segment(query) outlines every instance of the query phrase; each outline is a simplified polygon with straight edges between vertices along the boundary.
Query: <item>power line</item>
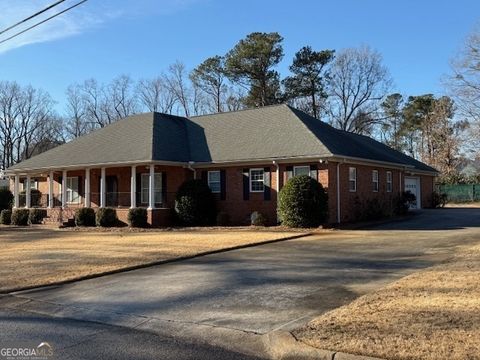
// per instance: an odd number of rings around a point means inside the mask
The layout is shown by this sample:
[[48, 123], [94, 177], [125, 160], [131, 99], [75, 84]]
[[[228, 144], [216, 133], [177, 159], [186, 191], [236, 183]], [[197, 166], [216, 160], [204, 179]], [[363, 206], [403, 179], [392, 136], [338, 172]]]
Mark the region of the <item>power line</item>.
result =
[[43, 9], [24, 19], [1, 31], [0, 30], [0, 35], [26, 22], [43, 13], [47, 11], [65, 1], [66, 0], [60, 0], [56, 2]]
[[32, 29], [52, 19], [72, 9], [84, 3], [89, 0], [83, 0], [79, 2], [45, 19], [11, 36], [7, 38], [0, 41], [0, 45], [7, 41], [12, 39]]

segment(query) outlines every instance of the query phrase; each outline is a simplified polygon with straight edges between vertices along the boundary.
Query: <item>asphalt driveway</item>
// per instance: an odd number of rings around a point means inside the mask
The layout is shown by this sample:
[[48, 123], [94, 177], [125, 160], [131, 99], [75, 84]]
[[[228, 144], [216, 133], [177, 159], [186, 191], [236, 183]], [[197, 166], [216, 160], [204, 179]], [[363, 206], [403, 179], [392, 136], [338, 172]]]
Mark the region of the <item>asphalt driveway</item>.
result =
[[451, 257], [456, 247], [480, 241], [480, 208], [453, 209], [425, 210], [406, 221], [391, 223], [365, 230], [338, 231], [304, 238], [244, 249], [118, 274], [57, 287], [19, 293], [0, 300], [0, 307], [12, 307], [57, 316], [169, 333], [173, 336], [188, 333], [192, 335], [207, 333], [218, 337], [231, 331], [241, 334], [264, 334], [277, 329], [291, 329], [324, 312], [342, 305], [365, 293], [376, 289], [415, 270], [430, 266]]

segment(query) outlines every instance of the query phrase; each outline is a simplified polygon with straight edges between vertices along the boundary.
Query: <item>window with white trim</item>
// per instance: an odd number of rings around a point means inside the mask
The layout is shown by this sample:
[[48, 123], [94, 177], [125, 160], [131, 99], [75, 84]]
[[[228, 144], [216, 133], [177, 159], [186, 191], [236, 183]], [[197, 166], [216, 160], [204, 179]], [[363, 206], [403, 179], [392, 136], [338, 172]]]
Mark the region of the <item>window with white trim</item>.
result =
[[[142, 173], [141, 176], [141, 203], [145, 204], [149, 204], [149, 180], [150, 176], [149, 173]], [[162, 173], [154, 173], [154, 200], [156, 204], [162, 203]]]
[[79, 178], [77, 177], [67, 177], [66, 180], [66, 199], [67, 203], [77, 203], [80, 201], [79, 190]]
[[221, 191], [221, 186], [220, 171], [208, 171], [208, 185], [212, 193], [220, 193]]
[[250, 169], [249, 171], [250, 185], [250, 192], [263, 192], [264, 190], [264, 170], [263, 168], [259, 168], [257, 169]]
[[349, 167], [349, 191], [352, 192], [356, 192], [357, 184], [357, 172], [355, 167]]
[[[30, 182], [30, 188], [33, 189], [38, 190], [38, 181], [33, 179], [31, 179]], [[27, 185], [26, 187], [27, 180], [25, 178], [24, 181], [20, 184], [22, 185], [22, 189], [20, 190], [26, 190]]]
[[379, 188], [379, 181], [378, 174], [378, 170], [373, 170], [372, 173], [372, 188], [373, 192], [378, 192]]
[[294, 166], [293, 169], [294, 176], [305, 175], [310, 176], [310, 166]]
[[392, 192], [393, 188], [392, 176], [392, 172], [391, 171], [387, 171], [386, 174], [386, 191], [388, 192]]

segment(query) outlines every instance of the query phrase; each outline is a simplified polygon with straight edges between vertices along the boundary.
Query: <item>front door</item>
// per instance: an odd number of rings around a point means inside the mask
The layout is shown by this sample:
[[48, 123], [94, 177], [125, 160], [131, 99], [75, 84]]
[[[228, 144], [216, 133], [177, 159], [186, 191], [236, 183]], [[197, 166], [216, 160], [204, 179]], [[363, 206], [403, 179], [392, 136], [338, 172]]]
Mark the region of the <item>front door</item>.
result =
[[106, 206], [111, 207], [119, 206], [118, 205], [118, 181], [116, 176], [106, 176]]
[[415, 202], [412, 202], [410, 206], [411, 209], [420, 209], [421, 207], [421, 202], [420, 183], [420, 179], [417, 177], [405, 177], [405, 191], [409, 191], [413, 194], [414, 194], [416, 198]]

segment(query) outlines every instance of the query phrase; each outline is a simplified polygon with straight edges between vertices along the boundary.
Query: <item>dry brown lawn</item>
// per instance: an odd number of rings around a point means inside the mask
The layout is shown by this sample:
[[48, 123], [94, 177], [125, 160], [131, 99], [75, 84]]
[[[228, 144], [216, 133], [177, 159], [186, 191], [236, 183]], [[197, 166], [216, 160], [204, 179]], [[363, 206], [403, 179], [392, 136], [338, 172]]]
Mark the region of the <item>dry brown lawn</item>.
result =
[[326, 349], [389, 359], [404, 359], [453, 360], [480, 359], [480, 245], [462, 250], [452, 261], [410, 275], [375, 293], [363, 296], [350, 304], [332, 311], [321, 316], [294, 332], [297, 339], [315, 347]]
[[467, 203], [448, 203], [444, 206], [447, 208], [479, 208], [480, 206], [480, 202], [469, 202]]
[[302, 234], [299, 232], [280, 230], [273, 231], [246, 228], [214, 229], [195, 229], [163, 231], [78, 231], [31, 228], [22, 228], [0, 227], [0, 292], [15, 289], [49, 284], [133, 266], [159, 261], [194, 255], [201, 253], [282, 238]]

